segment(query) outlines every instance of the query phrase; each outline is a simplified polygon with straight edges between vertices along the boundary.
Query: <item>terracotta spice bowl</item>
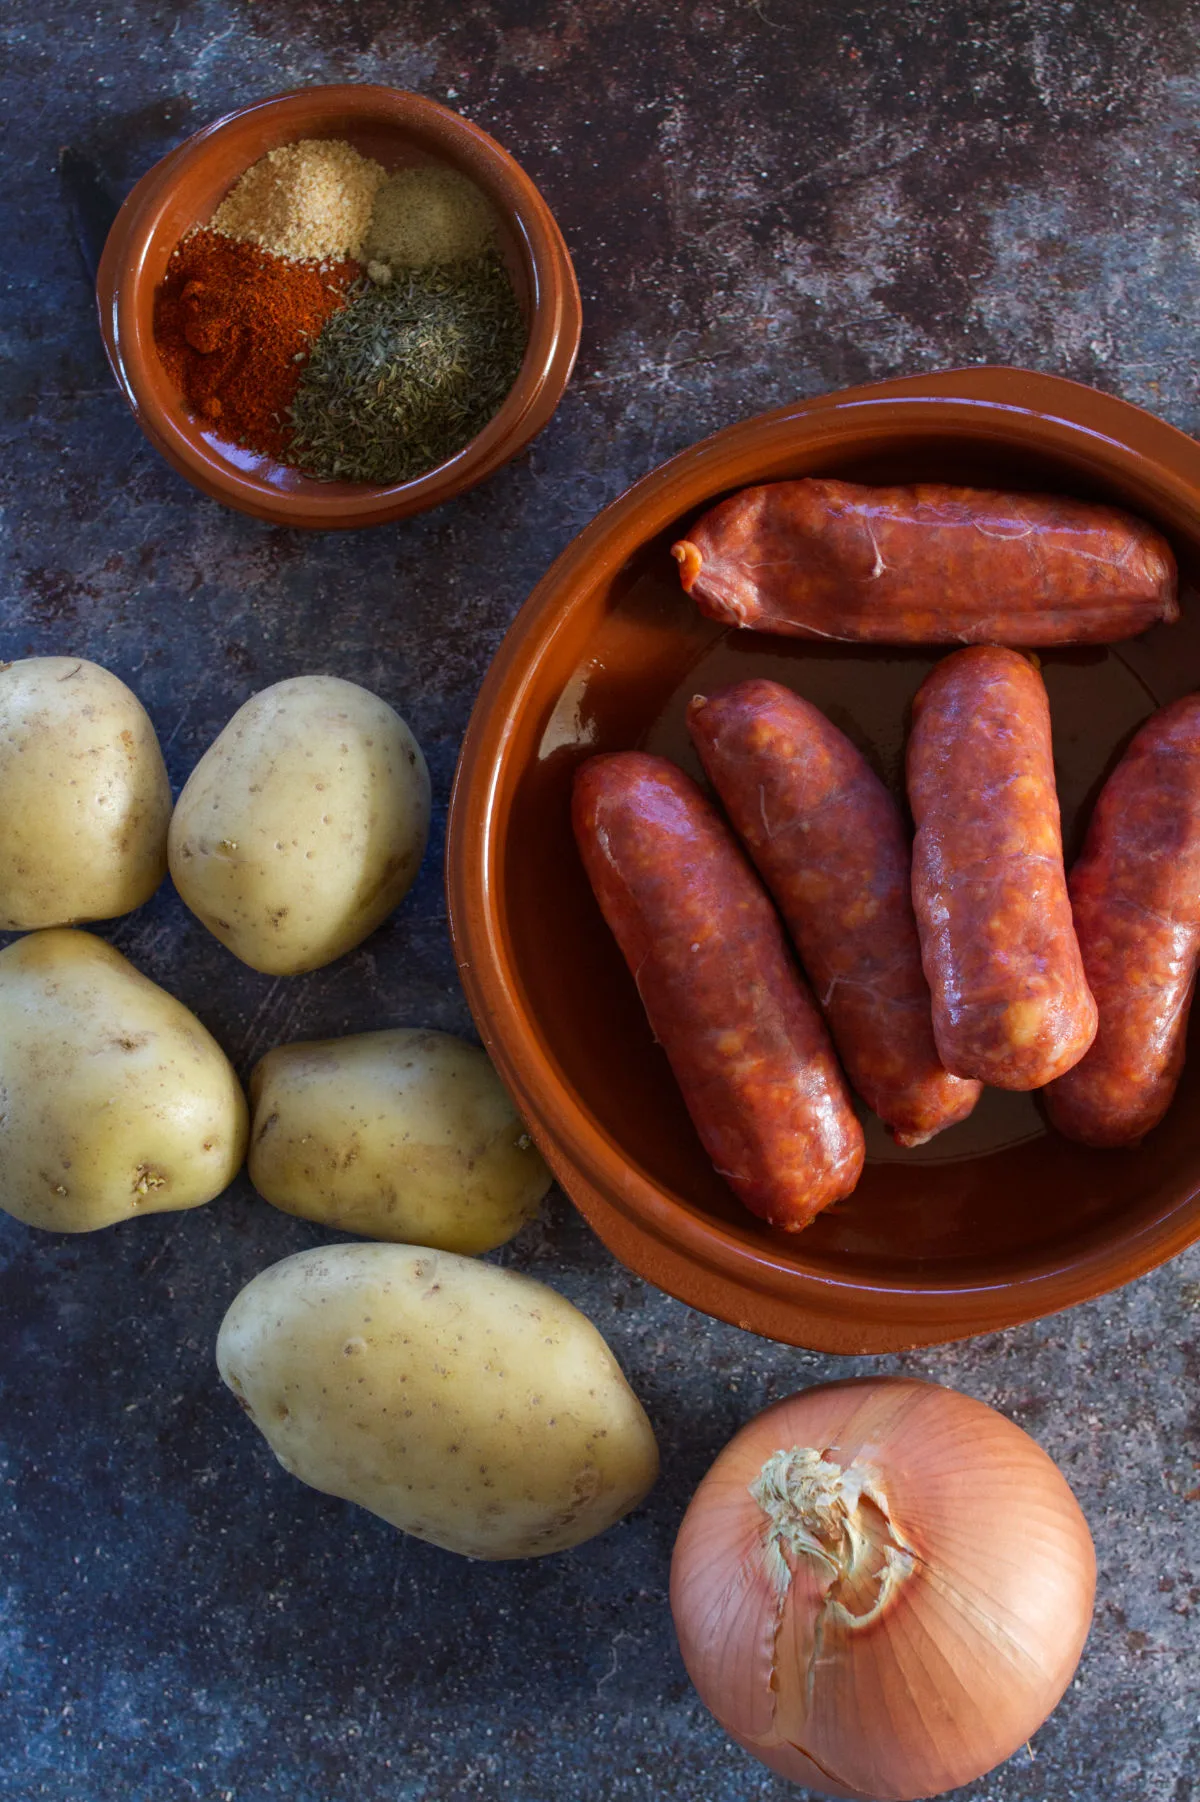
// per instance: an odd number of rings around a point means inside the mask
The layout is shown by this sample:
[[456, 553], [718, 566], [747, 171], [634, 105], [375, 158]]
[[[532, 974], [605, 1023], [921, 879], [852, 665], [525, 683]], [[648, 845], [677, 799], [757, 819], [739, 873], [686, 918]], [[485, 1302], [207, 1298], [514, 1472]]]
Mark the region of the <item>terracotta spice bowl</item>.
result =
[[[149, 440], [178, 471], [211, 498], [275, 524], [331, 530], [380, 523], [429, 509], [477, 484], [519, 453], [548, 422], [570, 378], [579, 342], [582, 310], [571, 260], [552, 214], [533, 182], [492, 138], [458, 114], [418, 94], [380, 86], [347, 84], [312, 88], [263, 100], [228, 115], [191, 137], [147, 173], [124, 202], [107, 241], [96, 280], [101, 329], [113, 373]], [[153, 299], [177, 242], [194, 226], [205, 223], [241, 174], [269, 150], [307, 137], [342, 138], [389, 169], [431, 161], [451, 166], [474, 182], [489, 198], [499, 218], [498, 244], [527, 323], [529, 340], [518, 379], [499, 412], [462, 451], [416, 480], [389, 486], [320, 481], [228, 443], [190, 413], [160, 361], [153, 337]]]
[[856, 1192], [795, 1237], [775, 1232], [745, 1212], [709, 1165], [588, 885], [570, 832], [569, 797], [574, 768], [593, 752], [637, 747], [665, 754], [700, 776], [682, 719], [690, 695], [748, 675], [772, 675], [820, 706], [900, 792], [910, 698], [945, 647], [871, 648], [764, 637], [706, 621], [682, 591], [668, 547], [707, 505], [749, 483], [812, 474], [882, 482], [934, 480], [1065, 493], [1127, 506], [1164, 530], [1181, 561], [1183, 620], [1112, 647], [1043, 652], [1069, 864], [1097, 790], [1136, 727], [1159, 705], [1200, 685], [1200, 445], [1134, 407], [1073, 383], [1014, 369], [978, 368], [848, 390], [752, 419], [680, 454], [608, 507], [560, 557], [519, 613], [483, 684], [463, 747], [452, 803], [446, 859], [452, 930], [463, 982], [481, 1034], [561, 1183], [617, 1256], [653, 1283], [703, 1310], [774, 1338], [836, 1353], [887, 1352], [1003, 1328], [1098, 1295], [1149, 1270], [1200, 1237], [1200, 1048], [1194, 1051], [1169, 1117], [1136, 1151], [1094, 1152], [1052, 1134], [1033, 1096], [988, 1090], [972, 1118], [916, 1150], [902, 1151], [870, 1120], [867, 1167]]

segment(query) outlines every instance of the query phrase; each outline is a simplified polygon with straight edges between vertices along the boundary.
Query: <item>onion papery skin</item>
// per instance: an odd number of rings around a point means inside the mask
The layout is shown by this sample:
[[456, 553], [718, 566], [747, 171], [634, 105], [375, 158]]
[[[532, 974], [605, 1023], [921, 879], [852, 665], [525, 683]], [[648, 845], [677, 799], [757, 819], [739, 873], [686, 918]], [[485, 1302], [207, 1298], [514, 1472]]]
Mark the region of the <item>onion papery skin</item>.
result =
[[[776, 1404], [747, 1424], [724, 1449], [697, 1490], [680, 1527], [672, 1563], [671, 1604], [684, 1664], [703, 1701], [730, 1736], [775, 1771], [824, 1795], [874, 1802], [915, 1802], [972, 1781], [1006, 1759], [1036, 1731], [1058, 1702], [1075, 1672], [1091, 1622], [1096, 1561], [1088, 1524], [1058, 1467], [1026, 1433], [985, 1404], [930, 1382], [871, 1377], [817, 1387]], [[866, 1523], [871, 1547], [853, 1581], [838, 1581], [835, 1567], [804, 1551], [783, 1548], [785, 1587], [772, 1577], [768, 1515], [749, 1491], [773, 1456], [811, 1447], [852, 1488], [860, 1479], [884, 1499], [860, 1503], [854, 1519]]]

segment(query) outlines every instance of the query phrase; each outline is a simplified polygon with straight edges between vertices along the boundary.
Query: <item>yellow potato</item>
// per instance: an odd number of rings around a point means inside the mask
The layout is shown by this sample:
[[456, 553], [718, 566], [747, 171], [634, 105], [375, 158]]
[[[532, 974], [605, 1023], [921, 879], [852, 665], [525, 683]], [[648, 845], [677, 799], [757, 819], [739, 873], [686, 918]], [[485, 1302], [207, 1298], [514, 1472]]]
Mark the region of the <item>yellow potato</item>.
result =
[[329, 676], [305, 676], [281, 682], [257, 694], [237, 712], [192, 772], [175, 809], [169, 836], [170, 873], [184, 902], [225, 945], [252, 968], [272, 974], [295, 974], [329, 964], [365, 939], [398, 904], [416, 877], [428, 834], [431, 789], [424, 757], [405, 723], [387, 703], [353, 683]]
[[220, 1193], [237, 1173], [245, 1153], [247, 1106], [232, 1068], [217, 1043], [186, 1007], [139, 972], [109, 944], [87, 932], [62, 929], [31, 933], [0, 951], [0, 1208], [30, 1225], [60, 1232], [88, 1232], [134, 1215], [196, 1207]]
[[339, 1245], [297, 1253], [259, 1273], [235, 1298], [220, 1328], [216, 1353], [220, 1373], [259, 1427], [284, 1468], [315, 1488], [357, 1503], [411, 1534], [453, 1551], [488, 1560], [533, 1556], [573, 1547], [609, 1527], [642, 1499], [657, 1475], [658, 1454], [651, 1426], [605, 1342], [590, 1322], [558, 1293], [522, 1275], [448, 1253], [388, 1245]]
[[171, 805], [169, 782], [154, 729], [137, 696], [111, 672], [79, 658], [36, 657], [0, 666], [0, 930], [24, 930], [115, 917], [137, 908], [155, 892], [166, 872], [166, 844]]
[[252, 1119], [249, 1174], [261, 1196], [283, 1210], [351, 1233], [477, 1254], [506, 1242], [532, 1216], [553, 1180], [485, 1052], [446, 1033], [415, 1029], [400, 1029], [279, 1047], [266, 1054], [250, 1076]]

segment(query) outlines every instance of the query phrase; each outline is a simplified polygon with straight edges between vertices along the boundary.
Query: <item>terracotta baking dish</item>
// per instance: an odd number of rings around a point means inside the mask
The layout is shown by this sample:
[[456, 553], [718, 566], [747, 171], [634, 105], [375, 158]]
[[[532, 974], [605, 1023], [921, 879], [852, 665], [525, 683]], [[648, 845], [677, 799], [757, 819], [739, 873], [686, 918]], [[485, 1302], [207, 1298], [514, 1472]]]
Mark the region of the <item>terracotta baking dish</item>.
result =
[[[376, 524], [426, 510], [477, 484], [524, 448], [549, 420], [569, 380], [579, 342], [582, 312], [573, 267], [555, 220], [535, 185], [500, 145], [461, 116], [415, 93], [379, 86], [346, 84], [312, 88], [265, 99], [222, 118], [189, 139], [144, 175], [122, 206], [105, 246], [96, 282], [101, 329], [113, 373], [148, 438], [176, 469], [206, 494], [241, 511], [287, 526], [330, 529]], [[522, 371], [501, 410], [459, 454], [415, 481], [386, 487], [320, 482], [228, 444], [190, 414], [160, 362], [153, 340], [153, 298], [177, 241], [193, 226], [207, 222], [218, 203], [244, 170], [270, 149], [310, 136], [344, 138], [389, 169], [430, 160], [453, 165], [489, 195], [500, 217], [500, 246], [530, 329]]]
[[681, 590], [667, 547], [705, 506], [749, 482], [813, 473], [883, 481], [938, 479], [1057, 491], [1121, 503], [1153, 520], [1173, 542], [1183, 570], [1183, 621], [1113, 648], [1044, 653], [1069, 861], [1096, 790], [1133, 730], [1156, 706], [1200, 684], [1200, 606], [1192, 583], [1200, 561], [1200, 445], [1134, 407], [1076, 384], [1015, 369], [979, 368], [849, 390], [748, 420], [673, 458], [606, 509], [559, 558], [520, 612], [483, 683], [461, 755], [451, 809], [447, 862], [452, 931], [463, 981], [479, 1030], [564, 1187], [615, 1254], [653, 1283], [705, 1311], [780, 1340], [840, 1353], [893, 1351], [1001, 1328], [1092, 1298], [1152, 1268], [1200, 1236], [1200, 1054], [1192, 1057], [1171, 1115], [1137, 1152], [1089, 1152], [1052, 1134], [1032, 1097], [988, 1091], [973, 1118], [916, 1151], [899, 1151], [870, 1120], [867, 1169], [855, 1194], [794, 1238], [771, 1230], [743, 1211], [708, 1164], [626, 970], [589, 891], [570, 833], [568, 802], [573, 769], [593, 751], [638, 747], [666, 753], [700, 776], [682, 724], [687, 698], [727, 680], [768, 673], [815, 701], [866, 750], [898, 789], [910, 697], [940, 651], [814, 645], [728, 630], [703, 619]]

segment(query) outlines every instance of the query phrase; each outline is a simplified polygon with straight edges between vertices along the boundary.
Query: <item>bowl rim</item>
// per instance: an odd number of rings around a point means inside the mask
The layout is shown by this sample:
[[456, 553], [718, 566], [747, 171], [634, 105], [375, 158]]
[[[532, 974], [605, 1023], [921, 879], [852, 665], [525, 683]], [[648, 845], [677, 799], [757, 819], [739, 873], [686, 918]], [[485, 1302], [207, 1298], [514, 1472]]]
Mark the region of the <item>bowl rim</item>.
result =
[[[333, 83], [293, 89], [250, 102], [202, 126], [143, 175], [119, 210], [101, 256], [96, 286], [101, 333], [112, 372], [148, 439], [178, 472], [224, 504], [276, 523], [330, 529], [378, 523], [426, 510], [477, 484], [518, 453], [548, 421], [568, 383], [578, 351], [583, 314], [574, 268], [557, 222], [531, 177], [499, 143], [475, 123], [425, 95], [379, 84]], [[427, 134], [464, 164], [505, 218], [524, 263], [530, 298], [530, 333], [520, 372], [500, 410], [460, 452], [413, 481], [383, 486], [325, 482], [301, 477], [302, 486], [280, 489], [203, 447], [159, 402], [146, 370], [159, 353], [136, 304], [179, 177], [211, 155], [214, 144], [257, 130], [266, 119], [280, 127], [280, 142], [287, 142], [293, 121], [296, 139], [321, 128], [311, 117], [314, 108], [331, 116], [359, 113], [365, 122]]]
[[1135, 1230], [1070, 1254], [1049, 1253], [1024, 1273], [986, 1282], [846, 1279], [780, 1261], [766, 1241], [754, 1249], [730, 1237], [717, 1223], [684, 1211], [623, 1158], [619, 1148], [557, 1080], [534, 1023], [527, 1017], [501, 929], [497, 805], [508, 771], [515, 720], [558, 630], [589, 587], [588, 570], [602, 562], [601, 581], [659, 532], [723, 492], [770, 476], [750, 471], [800, 448], [836, 452], [870, 430], [875, 444], [920, 429], [1044, 453], [1069, 453], [1074, 467], [1120, 485], [1153, 512], [1157, 503], [1189, 518], [1200, 538], [1200, 443], [1128, 402], [1066, 379], [1011, 367], [985, 365], [860, 386], [796, 402], [735, 424], [677, 454], [612, 501], [559, 555], [516, 616], [483, 680], [458, 760], [448, 816], [446, 874], [450, 931], [461, 980], [480, 1035], [560, 1182], [615, 1254], [638, 1273], [702, 1310], [777, 1338], [834, 1353], [907, 1349], [1013, 1325], [1106, 1292], [1157, 1266], [1200, 1236], [1200, 1178]]

